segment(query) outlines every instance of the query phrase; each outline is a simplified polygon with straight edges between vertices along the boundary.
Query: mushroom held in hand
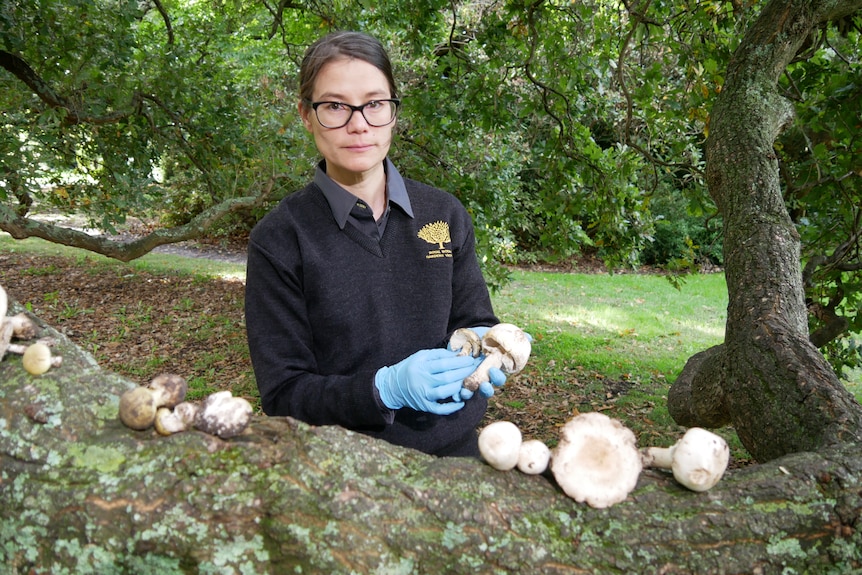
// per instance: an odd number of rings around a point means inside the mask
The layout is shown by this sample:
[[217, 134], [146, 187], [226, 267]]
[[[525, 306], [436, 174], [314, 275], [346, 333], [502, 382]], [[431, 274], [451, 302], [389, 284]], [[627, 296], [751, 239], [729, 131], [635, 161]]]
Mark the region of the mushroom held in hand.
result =
[[480, 452], [484, 460], [495, 469], [503, 471], [511, 470], [517, 465], [522, 441], [522, 435], [518, 427], [513, 423], [506, 421], [497, 421], [486, 426], [479, 434], [478, 443]]
[[519, 372], [526, 364], [531, 352], [531, 344], [526, 334], [514, 324], [500, 323], [492, 327], [486, 332], [481, 341], [482, 353], [486, 356], [474, 372], [464, 380], [464, 388], [475, 392], [479, 387], [480, 383], [490, 381], [489, 372], [491, 368], [498, 368], [509, 375]]
[[220, 391], [212, 394], [206, 398], [195, 416], [194, 427], [203, 432], [218, 436], [223, 439], [229, 438], [241, 434], [249, 424], [253, 411], [251, 404], [242, 397], [233, 397], [230, 391]]
[[729, 447], [723, 438], [702, 428], [693, 427], [689, 429], [677, 443], [669, 448], [648, 447], [641, 450], [644, 466], [670, 469], [678, 482], [692, 491], [706, 491], [718, 483], [729, 463]]
[[477, 357], [481, 354], [482, 344], [481, 339], [477, 333], [472, 329], [468, 328], [458, 328], [452, 335], [449, 342], [449, 347], [454, 351], [458, 352], [459, 357], [469, 355], [473, 357]]
[[553, 452], [551, 460], [551, 469], [557, 482], [567, 495], [579, 502], [584, 502], [595, 508], [604, 508], [624, 500], [635, 487], [642, 468], [641, 456], [636, 446], [636, 439], [632, 431], [623, 426], [620, 422], [598, 412], [579, 414], [567, 422], [562, 429], [560, 442]]

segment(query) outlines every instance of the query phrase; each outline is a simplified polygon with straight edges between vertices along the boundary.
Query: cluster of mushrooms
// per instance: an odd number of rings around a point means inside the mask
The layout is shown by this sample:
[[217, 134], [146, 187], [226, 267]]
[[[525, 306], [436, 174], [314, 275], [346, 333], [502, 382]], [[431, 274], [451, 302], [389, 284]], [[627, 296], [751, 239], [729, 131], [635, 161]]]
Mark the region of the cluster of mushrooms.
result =
[[165, 436], [184, 431], [195, 429], [225, 439], [238, 435], [244, 431], [250, 422], [253, 411], [251, 404], [243, 398], [232, 396], [231, 391], [222, 391], [211, 394], [200, 403], [185, 401], [188, 386], [185, 379], [175, 374], [161, 374], [152, 379], [147, 386], [132, 387], [121, 395], [119, 406], [119, 417], [122, 423], [131, 429], [144, 430], [154, 427], [159, 434]]
[[531, 351], [531, 345], [530, 340], [526, 333], [516, 326], [508, 323], [499, 323], [491, 327], [481, 339], [476, 332], [468, 328], [462, 328], [455, 331], [450, 339], [449, 346], [461, 356], [470, 355], [474, 357], [485, 356], [482, 361], [474, 372], [464, 380], [463, 387], [471, 391], [476, 391], [482, 382], [490, 381], [489, 372], [492, 368], [498, 368], [507, 374], [515, 374], [522, 370], [529, 358]]
[[53, 356], [50, 347], [53, 342], [49, 337], [30, 344], [12, 343], [13, 339], [24, 341], [32, 340], [36, 337], [38, 330], [37, 325], [24, 312], [7, 318], [8, 304], [8, 296], [4, 288], [0, 285], [0, 360], [2, 360], [6, 353], [21, 355], [24, 369], [32, 375], [41, 375], [53, 367], [59, 367], [62, 363], [62, 356]]
[[549, 468], [561, 489], [571, 498], [595, 508], [605, 508], [624, 500], [635, 487], [643, 466], [671, 470], [678, 483], [693, 491], [705, 491], [717, 484], [726, 470], [729, 460], [729, 447], [722, 437], [701, 428], [690, 428], [676, 444], [668, 448], [649, 447], [638, 450], [634, 433], [617, 420], [596, 411], [575, 416], [563, 426], [559, 443], [553, 451], [540, 441], [534, 439], [523, 441], [521, 432], [515, 424], [505, 421], [492, 422], [482, 430], [479, 437], [480, 452], [487, 463], [496, 469], [505, 471], [517, 468], [525, 474], [542, 474]]

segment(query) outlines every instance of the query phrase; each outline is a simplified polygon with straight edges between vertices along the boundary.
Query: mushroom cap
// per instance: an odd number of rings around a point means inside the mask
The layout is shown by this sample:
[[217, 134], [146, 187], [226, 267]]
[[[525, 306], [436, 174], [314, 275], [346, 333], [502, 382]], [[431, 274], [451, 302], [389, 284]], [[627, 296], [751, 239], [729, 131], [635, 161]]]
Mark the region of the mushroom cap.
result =
[[479, 435], [478, 444], [481, 455], [486, 462], [496, 469], [503, 471], [511, 470], [517, 465], [522, 441], [522, 433], [514, 423], [507, 421], [496, 421], [483, 428]]
[[13, 334], [15, 338], [22, 340], [29, 340], [35, 338], [38, 332], [38, 327], [36, 324], [26, 313], [23, 312], [6, 318], [4, 319], [13, 325]]
[[517, 467], [521, 472], [531, 475], [535, 475], [543, 473], [548, 467], [552, 453], [545, 443], [537, 439], [530, 439], [522, 443], [519, 452]]
[[120, 398], [119, 409], [119, 415], [120, 419], [126, 426], [136, 430], [144, 430], [153, 425], [156, 414], [156, 408], [154, 395], [150, 390], [144, 387], [139, 386], [130, 389], [123, 393]]
[[469, 355], [473, 357], [477, 357], [481, 354], [482, 348], [482, 341], [476, 332], [469, 328], [459, 328], [450, 336], [449, 346], [453, 351], [458, 352], [459, 357]]
[[157, 407], [165, 407], [172, 408], [184, 400], [188, 389], [186, 380], [182, 377], [175, 374], [168, 373], [158, 375], [152, 379], [148, 386], [153, 393]]
[[236, 436], [244, 431], [250, 421], [253, 411], [251, 404], [243, 398], [233, 397], [230, 391], [220, 391], [207, 396], [196, 415], [194, 424], [197, 429], [224, 439]]
[[526, 334], [517, 326], [507, 323], [499, 323], [489, 329], [482, 339], [482, 350], [486, 355], [496, 352], [502, 354], [503, 358], [501, 369], [505, 372], [511, 374], [517, 373], [527, 364], [531, 351], [531, 344]]
[[676, 480], [689, 489], [696, 491], [705, 491], [716, 485], [723, 475], [729, 463], [729, 448], [724, 438], [701, 428], [693, 427], [688, 430], [680, 441], [672, 447], [672, 471]]
[[641, 457], [636, 445], [636, 439], [632, 431], [618, 421], [596, 411], [579, 415], [569, 420], [561, 430], [561, 440], [553, 452], [551, 460], [551, 469], [557, 482], [567, 495], [579, 502], [584, 502], [595, 508], [604, 508], [625, 500], [627, 496], [636, 486], [642, 467]]
[[51, 350], [45, 343], [37, 342], [27, 347], [22, 357], [23, 368], [29, 373], [33, 375], [39, 375], [48, 371], [51, 366]]

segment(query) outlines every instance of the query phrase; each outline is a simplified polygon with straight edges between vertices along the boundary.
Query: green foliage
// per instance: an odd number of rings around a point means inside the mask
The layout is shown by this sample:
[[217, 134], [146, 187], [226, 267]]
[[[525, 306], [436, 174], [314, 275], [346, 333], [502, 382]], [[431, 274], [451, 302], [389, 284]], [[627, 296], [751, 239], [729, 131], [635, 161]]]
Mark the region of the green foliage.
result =
[[[808, 263], [805, 276], [807, 301], [829, 308], [848, 321], [848, 329], [821, 349], [838, 373], [862, 365], [862, 357], [857, 339], [862, 330], [862, 262], [859, 241], [862, 225], [862, 142], [859, 129], [862, 116], [862, 71], [860, 64], [860, 28], [862, 20], [858, 17], [841, 22], [825, 31], [821, 40], [828, 50], [812, 50], [812, 57], [799, 61], [788, 70], [783, 87], [796, 104], [797, 117], [795, 123], [777, 142], [776, 149], [781, 160], [785, 187], [785, 200], [802, 239], [803, 257]], [[822, 321], [812, 316], [809, 323], [812, 331], [823, 326]]]
[[[490, 284], [498, 289], [510, 278], [503, 264], [566, 260], [589, 251], [614, 268], [646, 263], [684, 270], [701, 261], [721, 262], [720, 221], [704, 183], [703, 144], [709, 130], [708, 107], [722, 87], [728, 60], [760, 8], [713, 1], [694, 3], [652, 2], [644, 14], [606, 1], [466, 3], [437, 0], [376, 0], [368, 4], [338, 0], [310, 5], [254, 2], [204, 3], [175, 0], [156, 5], [123, 0], [0, 0], [0, 109], [4, 110], [0, 133], [0, 215], [55, 210], [83, 215], [89, 225], [111, 231], [131, 215], [181, 226], [224, 199], [256, 196], [271, 188], [274, 202], [306, 182], [318, 154], [296, 114], [296, 73], [305, 46], [330, 29], [358, 29], [378, 36], [391, 51], [404, 103], [391, 156], [406, 175], [456, 193], [474, 217], [482, 262]], [[834, 254], [836, 239], [854, 248], [810, 278], [810, 298], [830, 303], [844, 289], [839, 311], [850, 319], [853, 332], [862, 328], [856, 300], [848, 294], [860, 281], [850, 268], [862, 219], [859, 183], [860, 49], [859, 18], [842, 21], [813, 43], [781, 81], [799, 119], [777, 145], [787, 189], [786, 197], [809, 257]], [[227, 215], [206, 232], [226, 235], [249, 229], [273, 202], [250, 211]]]

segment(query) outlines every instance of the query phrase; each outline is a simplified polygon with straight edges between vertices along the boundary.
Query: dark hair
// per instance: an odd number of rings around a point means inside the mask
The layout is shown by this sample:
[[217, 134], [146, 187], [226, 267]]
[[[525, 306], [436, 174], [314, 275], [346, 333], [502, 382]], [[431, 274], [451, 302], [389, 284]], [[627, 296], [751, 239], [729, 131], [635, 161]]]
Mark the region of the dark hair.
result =
[[355, 58], [367, 62], [380, 70], [386, 78], [389, 85], [392, 99], [398, 97], [390, 59], [382, 44], [375, 38], [364, 33], [348, 31], [341, 31], [331, 33], [319, 39], [308, 47], [302, 61], [299, 76], [299, 97], [304, 102], [312, 100], [315, 81], [321, 69], [328, 63], [334, 60]]

